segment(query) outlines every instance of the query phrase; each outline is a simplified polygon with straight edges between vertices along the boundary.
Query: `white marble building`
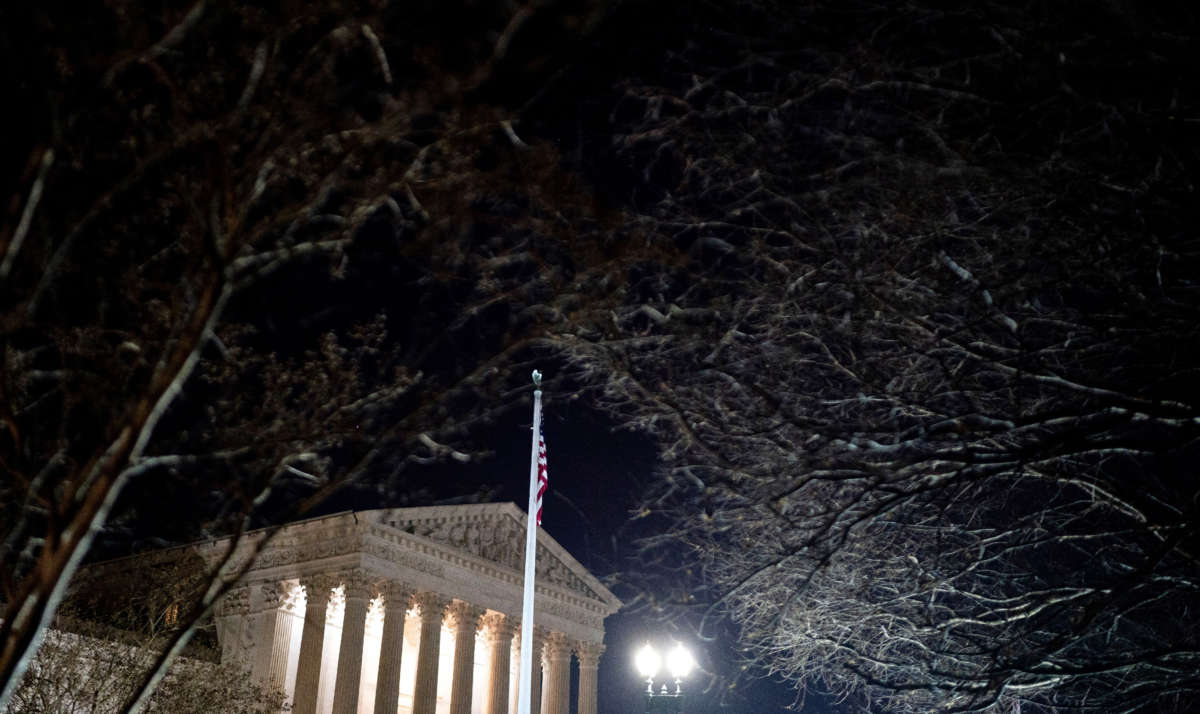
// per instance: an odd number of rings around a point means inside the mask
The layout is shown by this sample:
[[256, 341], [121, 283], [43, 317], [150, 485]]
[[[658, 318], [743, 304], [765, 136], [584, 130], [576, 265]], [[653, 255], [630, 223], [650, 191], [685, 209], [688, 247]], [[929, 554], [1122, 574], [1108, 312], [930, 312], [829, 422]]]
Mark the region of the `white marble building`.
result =
[[[215, 620], [223, 661], [238, 660], [262, 683], [284, 690], [295, 714], [508, 714], [515, 712], [520, 639], [525, 513], [511, 503], [346, 512], [289, 524], [268, 537], [266, 532], [249, 533], [238, 546], [232, 565], [247, 562], [254, 550], [261, 549], [239, 584], [218, 604]], [[538, 533], [532, 712], [543, 714], [569, 714], [572, 666], [578, 667], [578, 714], [596, 714], [597, 667], [603, 649], [604, 619], [621, 607], [620, 601], [544, 531]], [[228, 539], [216, 539], [162, 552], [162, 558], [184, 551], [214, 565], [228, 549]], [[98, 566], [127, 571], [146, 555]]]

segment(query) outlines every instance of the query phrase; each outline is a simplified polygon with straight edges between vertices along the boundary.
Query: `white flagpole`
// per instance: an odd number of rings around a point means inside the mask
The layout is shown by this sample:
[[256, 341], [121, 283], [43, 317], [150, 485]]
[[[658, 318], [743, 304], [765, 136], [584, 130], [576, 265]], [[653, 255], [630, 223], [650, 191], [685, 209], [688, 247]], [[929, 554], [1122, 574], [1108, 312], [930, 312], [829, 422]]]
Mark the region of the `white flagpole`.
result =
[[535, 369], [532, 376], [535, 385], [529, 491], [527, 514], [527, 530], [525, 552], [524, 589], [521, 628], [520, 662], [518, 680], [518, 703], [517, 714], [531, 714], [531, 688], [532, 676], [534, 613], [534, 590], [536, 550], [538, 470], [539, 444], [541, 416], [541, 374]]

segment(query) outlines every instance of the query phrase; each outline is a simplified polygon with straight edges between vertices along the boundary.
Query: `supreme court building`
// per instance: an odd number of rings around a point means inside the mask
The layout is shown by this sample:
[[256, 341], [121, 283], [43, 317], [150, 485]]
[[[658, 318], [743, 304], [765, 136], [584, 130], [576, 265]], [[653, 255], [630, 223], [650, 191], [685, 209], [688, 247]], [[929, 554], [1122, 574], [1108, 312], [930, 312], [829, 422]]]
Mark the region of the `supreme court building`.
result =
[[[284, 692], [295, 714], [508, 714], [515, 712], [520, 639], [526, 514], [511, 502], [346, 512], [289, 524], [267, 539], [266, 532], [251, 532], [237, 545], [231, 565], [252, 562], [247, 572], [216, 606], [215, 621], [222, 662], [239, 662], [257, 681]], [[620, 601], [540, 528], [538, 541], [531, 710], [538, 714], [569, 714], [573, 666], [577, 668], [577, 714], [597, 714], [597, 669], [603, 649], [604, 619], [621, 607]], [[216, 539], [162, 552], [185, 552], [212, 567], [229, 551], [229, 539]], [[130, 570], [145, 555], [99, 565]]]

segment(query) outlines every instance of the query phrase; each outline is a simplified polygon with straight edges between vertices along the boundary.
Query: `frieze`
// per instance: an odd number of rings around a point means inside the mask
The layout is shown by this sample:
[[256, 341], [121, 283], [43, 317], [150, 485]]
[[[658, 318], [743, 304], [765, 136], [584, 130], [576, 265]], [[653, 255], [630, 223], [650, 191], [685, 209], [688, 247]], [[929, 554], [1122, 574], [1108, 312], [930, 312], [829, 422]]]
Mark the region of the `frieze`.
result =
[[405, 552], [397, 546], [391, 544], [373, 540], [368, 540], [363, 546], [362, 551], [400, 566], [439, 577], [445, 577], [445, 568], [441, 564], [424, 559]]
[[[494, 563], [519, 571], [524, 569], [525, 528], [505, 514], [489, 514], [485, 516], [464, 519], [444, 517], [438, 518], [386, 521], [387, 524], [411, 534], [421, 536], [453, 547]], [[538, 545], [538, 571], [539, 581], [561, 586], [596, 600], [603, 599], [593, 590], [565, 564], [546, 548]]]
[[[256, 556], [252, 569], [260, 570], [354, 553], [360, 548], [358, 538], [317, 539], [303, 544], [287, 547], [273, 545]], [[247, 562], [247, 554], [233, 557], [224, 571], [228, 572], [240, 572]]]
[[603, 619], [585, 614], [579, 610], [558, 602], [549, 602], [544, 604], [538, 603], [538, 612], [559, 617], [566, 620], [597, 628], [602, 628]]
[[250, 590], [248, 586], [242, 585], [228, 590], [219, 600], [215, 608], [217, 617], [224, 617], [247, 614], [249, 610], [249, 600]]
[[538, 546], [537, 570], [539, 579], [563, 586], [570, 590], [584, 594], [593, 599], [600, 599], [599, 595], [586, 585], [568, 566], [558, 559], [543, 546]]
[[260, 600], [257, 607], [262, 610], [274, 610], [279, 608], [285, 604], [289, 594], [288, 588], [281, 583], [277, 582], [268, 582], [257, 585], [260, 591]]
[[476, 519], [467, 521], [442, 519], [411, 522], [402, 530], [460, 549], [489, 561], [515, 569], [523, 568], [523, 533], [513, 524], [504, 520]]

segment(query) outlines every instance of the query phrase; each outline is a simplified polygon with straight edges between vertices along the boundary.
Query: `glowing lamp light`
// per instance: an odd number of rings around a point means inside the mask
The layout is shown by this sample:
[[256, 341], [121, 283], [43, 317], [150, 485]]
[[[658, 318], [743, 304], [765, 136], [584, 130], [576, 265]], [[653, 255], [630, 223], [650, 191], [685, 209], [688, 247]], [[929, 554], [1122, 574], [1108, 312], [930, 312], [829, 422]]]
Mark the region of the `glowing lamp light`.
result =
[[638, 651], [635, 657], [635, 666], [637, 670], [645, 679], [650, 680], [655, 676], [661, 667], [662, 663], [660, 656], [648, 642], [645, 646]]
[[667, 654], [665, 660], [666, 669], [675, 684], [673, 693], [666, 683], [661, 683], [661, 691], [655, 692], [655, 678], [664, 664], [663, 657], [648, 643], [635, 653], [634, 661], [636, 669], [645, 680], [646, 686], [644, 693], [646, 704], [645, 714], [681, 714], [684, 700], [681, 682], [695, 666], [695, 661], [691, 653], [681, 644], [677, 643]]
[[667, 655], [666, 662], [667, 667], [672, 677], [676, 680], [685, 679], [695, 664], [694, 660], [690, 652], [681, 644], [677, 644], [675, 648]]

